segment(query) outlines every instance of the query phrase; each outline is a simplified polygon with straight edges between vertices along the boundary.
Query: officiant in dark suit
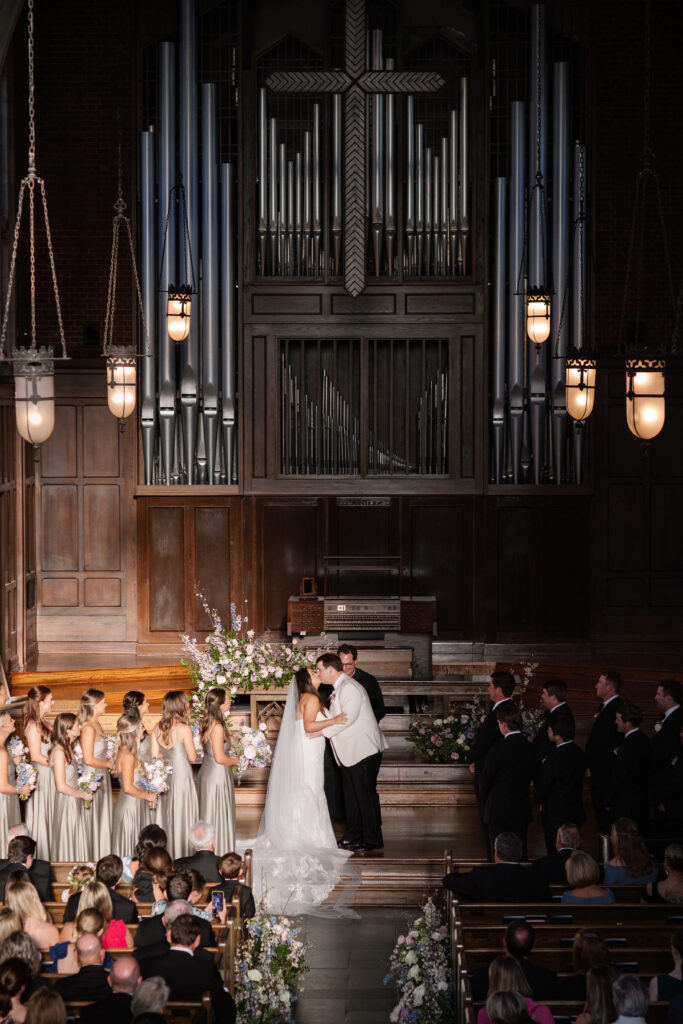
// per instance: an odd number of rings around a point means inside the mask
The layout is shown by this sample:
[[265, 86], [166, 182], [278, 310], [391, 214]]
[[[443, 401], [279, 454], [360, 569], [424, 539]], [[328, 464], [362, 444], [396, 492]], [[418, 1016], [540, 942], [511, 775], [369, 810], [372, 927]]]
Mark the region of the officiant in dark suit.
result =
[[608, 835], [611, 827], [611, 818], [605, 807], [605, 791], [609, 783], [614, 757], [614, 749], [621, 744], [623, 738], [616, 728], [616, 715], [623, 703], [620, 694], [622, 682], [620, 674], [612, 671], [604, 673], [600, 676], [595, 687], [597, 697], [602, 701], [602, 705], [596, 716], [586, 744], [586, 755], [590, 777], [591, 796], [600, 830], [603, 834]]
[[513, 833], [519, 837], [522, 847], [522, 860], [527, 858], [526, 841], [528, 824], [532, 819], [529, 791], [535, 765], [534, 754], [531, 744], [523, 735], [521, 711], [510, 701], [498, 706], [496, 716], [502, 742], [493, 745], [488, 754], [479, 781], [479, 794], [484, 806], [484, 822], [488, 829], [490, 846], [493, 847], [496, 836], [502, 833]]
[[548, 727], [548, 736], [552, 746], [551, 752], [546, 756], [535, 783], [534, 796], [540, 806], [548, 855], [555, 852], [558, 829], [568, 820], [581, 827], [585, 820], [582, 795], [586, 766], [586, 758], [583, 751], [574, 741], [574, 719], [568, 714], [556, 713]]
[[493, 852], [487, 827], [484, 822], [484, 802], [481, 797], [479, 783], [486, 759], [491, 748], [503, 740], [498, 725], [496, 713], [499, 706], [511, 703], [515, 685], [514, 675], [505, 671], [496, 671], [491, 676], [488, 687], [488, 694], [493, 706], [479, 728], [474, 742], [467, 755], [470, 772], [474, 775], [474, 785], [480, 817], [485, 832], [488, 856], [490, 860]]

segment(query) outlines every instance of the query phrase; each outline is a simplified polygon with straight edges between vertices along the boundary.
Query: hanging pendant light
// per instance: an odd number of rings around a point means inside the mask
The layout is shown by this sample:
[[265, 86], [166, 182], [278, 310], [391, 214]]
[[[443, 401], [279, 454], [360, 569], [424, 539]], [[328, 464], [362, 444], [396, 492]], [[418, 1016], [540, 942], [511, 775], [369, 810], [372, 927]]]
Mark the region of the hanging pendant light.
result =
[[[183, 235], [183, 243], [184, 269], [187, 274], [189, 270], [190, 283], [168, 284], [167, 293], [167, 329], [170, 339], [179, 343], [187, 339], [190, 331], [192, 296], [196, 291], [187, 210], [185, 189], [180, 178], [170, 191], [160, 264], [161, 273], [163, 273], [164, 263], [170, 220], [174, 202], [178, 204]], [[163, 291], [160, 280], [159, 290]]]
[[169, 285], [167, 308], [167, 327], [170, 338], [177, 342], [184, 341], [190, 334], [191, 301], [192, 292], [190, 286], [181, 286]]
[[[578, 284], [577, 306], [574, 327], [576, 346], [567, 352], [565, 363], [565, 399], [567, 413], [577, 424], [581, 424], [591, 416], [594, 407], [597, 371], [597, 360], [585, 346], [588, 336], [585, 291], [585, 263], [584, 256], [586, 217], [585, 198], [585, 171], [583, 147], [579, 147], [578, 172], [578, 209], [574, 227], [574, 240], [575, 260], [578, 253], [578, 264], [575, 263], [575, 288]], [[570, 282], [568, 273], [564, 301], [566, 300]]]
[[590, 416], [594, 407], [597, 367], [597, 360], [578, 351], [567, 353], [565, 376], [566, 411], [576, 422], [582, 422]]
[[116, 214], [113, 220], [112, 247], [102, 355], [106, 358], [107, 376], [107, 398], [109, 411], [122, 422], [134, 411], [136, 403], [136, 385], [137, 355], [135, 345], [113, 345], [118, 270], [119, 234], [121, 226], [125, 226], [145, 342], [145, 355], [149, 355], [149, 341], [146, 329], [144, 311], [131, 230], [130, 219], [125, 216], [126, 203], [123, 199], [122, 179], [121, 134], [119, 125], [118, 164], [118, 195], [114, 207]]
[[542, 153], [543, 134], [542, 130], [543, 72], [544, 5], [539, 3], [536, 20], [536, 160], [535, 181], [529, 200], [529, 251], [528, 282], [526, 296], [526, 329], [529, 340], [536, 345], [541, 345], [549, 338], [551, 326], [551, 292], [547, 248], [547, 216]]
[[527, 293], [526, 306], [526, 329], [529, 340], [538, 346], [543, 343], [549, 338], [551, 323], [550, 317], [551, 303], [550, 295], [544, 292], [534, 292]]
[[633, 358], [626, 360], [626, 412], [627, 424], [631, 432], [641, 440], [648, 441], [657, 436], [663, 427], [665, 419], [665, 360], [658, 358]]
[[[17, 429], [26, 441], [36, 446], [47, 440], [53, 432], [55, 420], [54, 393], [54, 350], [52, 345], [37, 347], [36, 261], [35, 221], [36, 189], [39, 193], [39, 204], [43, 209], [45, 235], [55, 302], [58, 333], [62, 360], [67, 358], [64, 332], [48, 213], [44, 180], [37, 175], [36, 166], [35, 97], [34, 70], [34, 1], [28, 0], [28, 95], [29, 129], [28, 170], [20, 185], [6, 299], [0, 336], [0, 361], [6, 358], [11, 364], [15, 383], [15, 409]], [[10, 339], [8, 355], [4, 352], [10, 314], [24, 202], [28, 196], [29, 218], [30, 319], [31, 330], [29, 347], [16, 346]]]

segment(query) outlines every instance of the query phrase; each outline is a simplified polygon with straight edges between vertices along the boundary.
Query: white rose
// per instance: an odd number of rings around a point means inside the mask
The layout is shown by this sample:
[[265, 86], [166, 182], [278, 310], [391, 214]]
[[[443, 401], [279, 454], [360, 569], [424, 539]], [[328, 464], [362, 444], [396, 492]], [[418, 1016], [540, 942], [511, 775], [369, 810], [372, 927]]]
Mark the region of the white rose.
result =
[[441, 719], [435, 719], [433, 723], [434, 727], [439, 727], [443, 724], [443, 720]]
[[248, 979], [252, 981], [257, 982], [261, 981], [263, 976], [259, 970], [253, 968], [248, 970], [247, 975]]
[[290, 995], [288, 991], [284, 991], [280, 993], [280, 999], [283, 1004], [289, 1005], [291, 1001]]
[[421, 985], [416, 986], [414, 990], [413, 995], [421, 998], [424, 997], [425, 992], [425, 988], [424, 984], [419, 984]]
[[256, 746], [249, 745], [244, 748], [244, 754], [245, 758], [251, 760], [255, 758], [256, 754]]
[[408, 977], [414, 979], [419, 978], [420, 974], [420, 969], [418, 965], [414, 965], [416, 966], [411, 967], [408, 973]]
[[447, 983], [445, 981], [441, 980], [442, 981], [439, 981], [437, 985], [437, 989], [440, 991], [446, 991], [448, 987]]
[[265, 733], [267, 731], [268, 727], [267, 723], [263, 722], [261, 722], [259, 726], [260, 730]]
[[223, 686], [225, 685], [227, 681], [225, 675], [221, 674], [220, 674], [216, 676], [216, 680], [215, 680], [218, 686]]
[[406, 955], [405, 959], [407, 964], [411, 965], [416, 963], [417, 959], [417, 954], [411, 949]]

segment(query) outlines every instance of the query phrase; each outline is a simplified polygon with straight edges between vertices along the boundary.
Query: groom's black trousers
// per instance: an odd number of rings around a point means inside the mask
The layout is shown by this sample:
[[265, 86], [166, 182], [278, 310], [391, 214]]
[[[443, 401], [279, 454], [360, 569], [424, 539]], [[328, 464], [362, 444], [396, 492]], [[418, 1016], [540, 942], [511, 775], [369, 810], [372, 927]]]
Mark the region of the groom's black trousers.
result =
[[382, 758], [382, 752], [378, 752], [350, 766], [342, 766], [342, 776], [346, 817], [346, 826], [343, 838], [348, 843], [361, 843], [367, 846], [383, 847], [380, 805], [377, 789], [377, 780]]

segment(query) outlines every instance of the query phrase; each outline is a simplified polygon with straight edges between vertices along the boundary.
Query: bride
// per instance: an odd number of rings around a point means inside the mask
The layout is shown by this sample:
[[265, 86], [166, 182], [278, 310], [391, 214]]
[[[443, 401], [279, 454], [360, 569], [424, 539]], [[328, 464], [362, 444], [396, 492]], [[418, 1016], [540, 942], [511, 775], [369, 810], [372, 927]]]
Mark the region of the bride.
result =
[[305, 913], [322, 915], [333, 914], [357, 916], [347, 905], [356, 887], [346, 888], [333, 906], [320, 907], [323, 901], [344, 876], [357, 879], [358, 875], [348, 862], [350, 852], [339, 850], [330, 819], [324, 789], [324, 740], [322, 729], [332, 724], [344, 724], [348, 719], [344, 713], [327, 718], [328, 701], [319, 694], [320, 679], [314, 669], [300, 668], [290, 685], [270, 772], [265, 806], [256, 838], [239, 844], [240, 848], [253, 849], [255, 896], [272, 912], [286, 912], [293, 915]]

